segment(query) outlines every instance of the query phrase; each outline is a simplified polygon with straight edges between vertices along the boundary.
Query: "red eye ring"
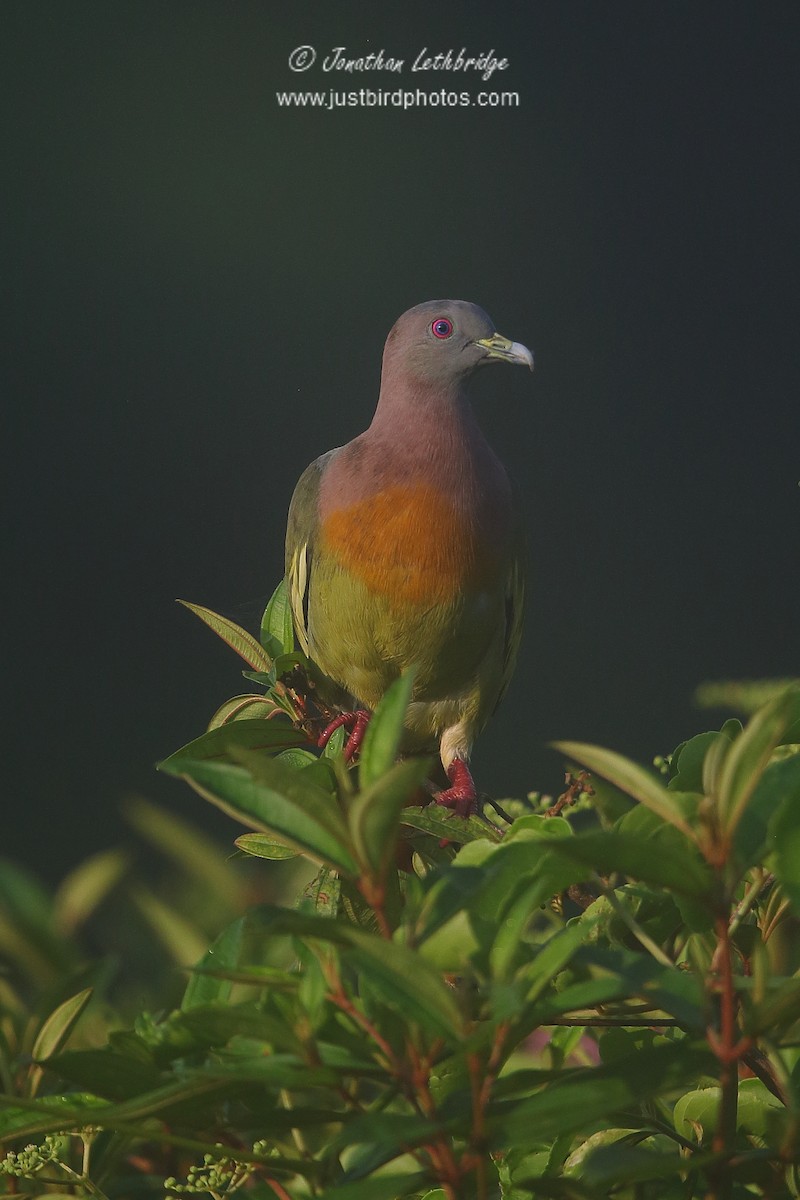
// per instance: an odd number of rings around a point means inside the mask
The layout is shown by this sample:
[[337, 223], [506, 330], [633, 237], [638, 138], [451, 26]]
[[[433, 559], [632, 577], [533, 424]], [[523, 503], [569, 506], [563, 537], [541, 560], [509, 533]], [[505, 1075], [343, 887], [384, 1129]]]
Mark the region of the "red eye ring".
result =
[[447, 317], [439, 317], [434, 320], [431, 325], [431, 330], [434, 336], [441, 340], [449, 338], [453, 332], [453, 324]]

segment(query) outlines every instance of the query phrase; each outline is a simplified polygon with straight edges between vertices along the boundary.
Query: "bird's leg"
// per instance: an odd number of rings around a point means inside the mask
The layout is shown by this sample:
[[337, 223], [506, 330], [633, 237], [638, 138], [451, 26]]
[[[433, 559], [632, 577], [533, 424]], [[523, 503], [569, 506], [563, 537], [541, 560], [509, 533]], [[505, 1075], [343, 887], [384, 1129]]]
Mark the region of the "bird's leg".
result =
[[460, 757], [455, 757], [447, 768], [447, 774], [451, 784], [449, 788], [438, 793], [435, 798], [437, 803], [451, 809], [459, 816], [465, 818], [477, 813], [478, 796], [475, 785], [467, 764]]
[[317, 742], [318, 748], [324, 748], [332, 735], [337, 729], [343, 726], [347, 729], [349, 735], [344, 748], [344, 759], [349, 762], [360, 749], [371, 714], [363, 709], [342, 713], [327, 725]]

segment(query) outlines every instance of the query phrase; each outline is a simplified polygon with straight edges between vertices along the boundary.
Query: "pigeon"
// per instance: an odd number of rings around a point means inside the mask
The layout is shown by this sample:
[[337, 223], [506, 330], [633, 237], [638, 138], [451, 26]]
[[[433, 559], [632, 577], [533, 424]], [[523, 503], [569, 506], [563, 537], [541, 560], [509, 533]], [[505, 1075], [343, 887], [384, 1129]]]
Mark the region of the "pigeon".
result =
[[469, 765], [474, 740], [496, 708], [511, 679], [521, 638], [524, 596], [522, 519], [510, 478], [481, 431], [465, 390], [472, 374], [490, 364], [509, 363], [533, 367], [533, 355], [528, 348], [499, 334], [485, 310], [458, 299], [420, 303], [399, 317], [386, 339], [377, 407], [367, 431], [316, 459], [300, 477], [290, 503], [286, 541], [286, 581], [297, 642], [324, 675], [321, 695], [340, 711], [321, 736], [321, 746], [341, 724], [348, 728], [346, 758], [357, 752], [370, 715], [394, 680], [413, 666], [415, 672], [402, 749], [409, 754], [438, 750], [449, 785], [436, 794], [437, 802], [465, 818], [477, 811], [478, 796]]

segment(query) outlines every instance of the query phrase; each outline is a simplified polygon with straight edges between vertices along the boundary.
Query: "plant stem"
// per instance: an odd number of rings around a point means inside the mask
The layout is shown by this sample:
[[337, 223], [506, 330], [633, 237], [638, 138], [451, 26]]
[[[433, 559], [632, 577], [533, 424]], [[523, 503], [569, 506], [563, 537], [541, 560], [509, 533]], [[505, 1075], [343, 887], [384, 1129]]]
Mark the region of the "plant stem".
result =
[[627, 926], [643, 947], [650, 953], [653, 958], [663, 966], [673, 968], [674, 964], [667, 954], [655, 943], [620, 901], [613, 888], [605, 883], [599, 876], [595, 876], [595, 881], [602, 889], [613, 910]]
[[729, 1161], [735, 1149], [738, 1105], [738, 1061], [746, 1047], [737, 1039], [736, 1014], [736, 1000], [733, 975], [729, 923], [728, 914], [722, 913], [715, 920], [717, 943], [712, 966], [718, 971], [718, 982], [720, 1021], [719, 1036], [709, 1030], [709, 1044], [720, 1062], [720, 1103], [717, 1126], [712, 1141], [712, 1150], [723, 1157], [710, 1173], [712, 1187], [708, 1195], [709, 1200], [729, 1200], [732, 1195], [732, 1180]]
[[354, 1005], [342, 990], [338, 989], [328, 993], [328, 999], [362, 1028], [377, 1046], [386, 1060], [386, 1064], [396, 1077], [402, 1077], [402, 1065], [398, 1060], [392, 1048], [366, 1016]]
[[751, 909], [769, 878], [766, 872], [761, 868], [757, 868], [754, 873], [754, 877], [745, 894], [734, 913], [729, 924], [729, 934], [733, 934], [739, 926], [743, 918]]

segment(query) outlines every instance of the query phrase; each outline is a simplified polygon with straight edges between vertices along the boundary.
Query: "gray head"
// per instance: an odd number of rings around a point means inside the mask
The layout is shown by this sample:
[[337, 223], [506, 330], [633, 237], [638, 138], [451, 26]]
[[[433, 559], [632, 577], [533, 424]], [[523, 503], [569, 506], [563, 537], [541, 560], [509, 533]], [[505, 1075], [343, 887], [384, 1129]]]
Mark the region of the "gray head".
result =
[[396, 322], [388, 336], [384, 352], [384, 374], [398, 370], [423, 382], [446, 385], [456, 383], [484, 364], [502, 361], [526, 365], [533, 370], [533, 356], [527, 348], [498, 334], [489, 316], [477, 305], [458, 300], [437, 300], [422, 303], [406, 311]]

